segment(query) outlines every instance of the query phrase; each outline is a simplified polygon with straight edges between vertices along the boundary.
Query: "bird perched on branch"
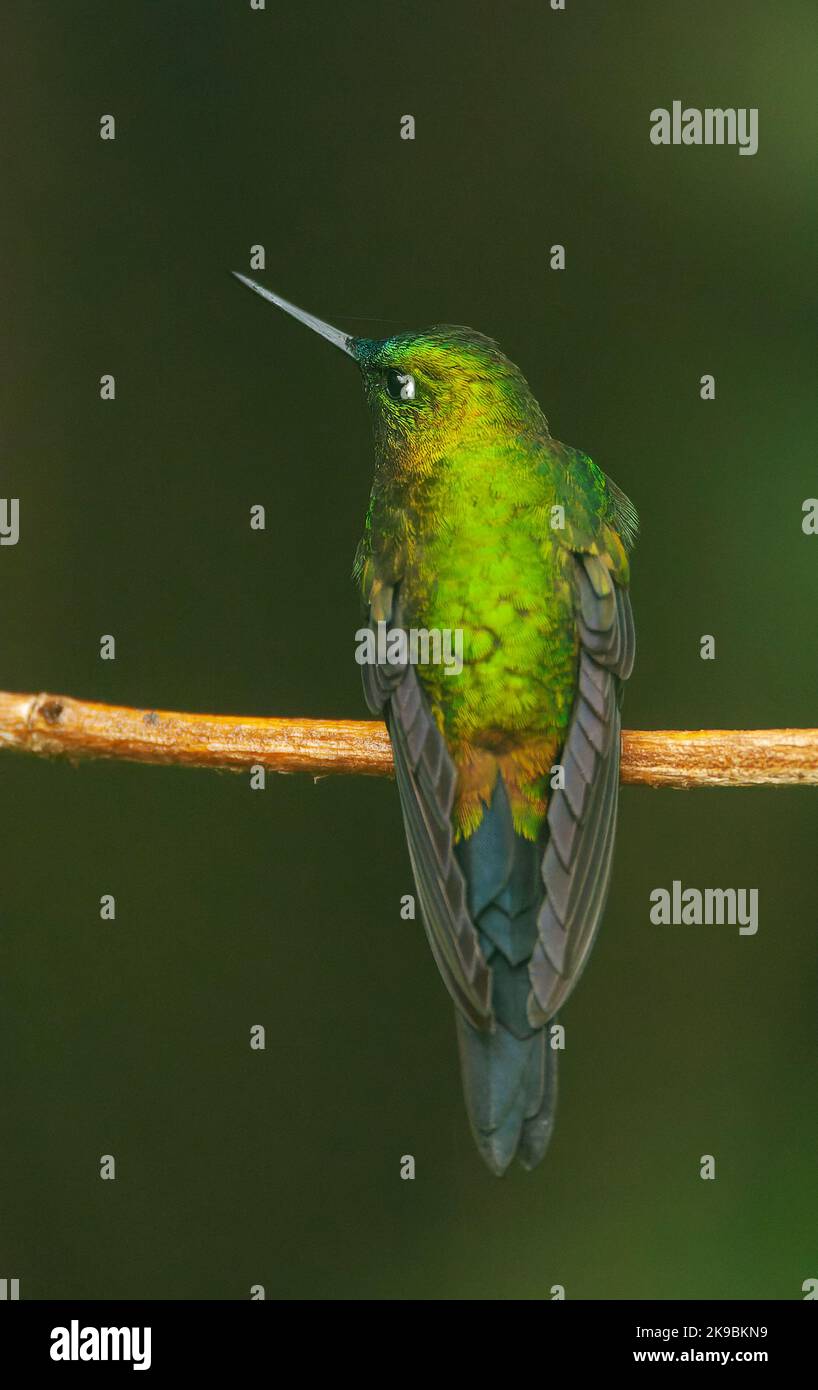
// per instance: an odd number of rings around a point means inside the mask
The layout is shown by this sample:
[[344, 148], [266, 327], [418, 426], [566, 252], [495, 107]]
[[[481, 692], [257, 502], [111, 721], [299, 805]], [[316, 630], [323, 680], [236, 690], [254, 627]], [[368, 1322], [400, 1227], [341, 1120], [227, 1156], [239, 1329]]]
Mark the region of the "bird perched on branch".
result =
[[368, 708], [386, 718], [411, 862], [428, 941], [455, 1008], [465, 1099], [477, 1147], [493, 1173], [503, 1174], [515, 1156], [529, 1169], [542, 1159], [554, 1128], [558, 1052], [549, 1028], [584, 968], [602, 917], [610, 877], [618, 799], [621, 690], [633, 667], [635, 640], [629, 593], [629, 559], [639, 523], [632, 503], [589, 457], [552, 439], [544, 414], [520, 371], [489, 338], [464, 327], [442, 326], [379, 340], [349, 336], [240, 275], [245, 284], [328, 339], [358, 363], [374, 427], [376, 474], [355, 567], [373, 630], [461, 632], [464, 665], [456, 676], [439, 664], [383, 660], [363, 667]]

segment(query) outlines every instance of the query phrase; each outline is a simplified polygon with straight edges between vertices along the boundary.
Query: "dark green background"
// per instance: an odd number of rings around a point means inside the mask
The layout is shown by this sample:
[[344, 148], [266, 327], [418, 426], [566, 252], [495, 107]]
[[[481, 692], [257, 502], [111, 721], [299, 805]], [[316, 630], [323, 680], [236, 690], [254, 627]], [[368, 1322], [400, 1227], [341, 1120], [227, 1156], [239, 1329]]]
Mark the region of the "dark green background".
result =
[[[351, 363], [230, 280], [257, 241], [267, 248], [266, 284], [347, 329], [374, 333], [459, 321], [493, 334], [527, 374], [559, 438], [590, 452], [635, 500], [643, 520], [632, 585], [641, 647], [625, 710], [629, 727], [816, 725], [816, 539], [801, 534], [801, 502], [818, 492], [815, 446], [816, 11], [813, 3], [579, 3], [556, 15], [545, 2], [277, 5], [255, 14], [244, 1], [35, 0], [4, 6], [2, 495], [21, 498], [21, 542], [0, 550], [3, 689], [55, 691], [149, 707], [353, 717], [364, 714], [353, 650], [359, 607], [348, 577], [371, 480], [369, 425]], [[557, 1137], [542, 1168], [497, 1181], [480, 1165], [462, 1107], [451, 1008], [418, 925], [399, 920], [399, 898], [412, 887], [394, 785], [384, 780], [270, 778], [263, 794], [236, 776], [111, 764], [73, 766], [0, 757], [1, 1013], [0, 1276], [20, 1278], [22, 1297], [245, 1298], [256, 1281], [273, 1297], [547, 1297], [556, 1282], [573, 1298], [800, 1298], [803, 1279], [818, 1275], [816, 1172], [816, 793], [807, 789], [680, 792], [625, 788], [611, 904], [590, 968], [564, 1015], [568, 1036]], [[754, 939], [727, 927], [651, 927], [647, 895], [677, 877], [690, 886], [758, 887], [762, 926]], [[760, 151], [652, 147], [648, 112], [677, 98], [692, 106], [758, 106]], [[99, 895], [116, 894], [117, 923], [99, 922]], [[249, 506], [266, 504], [267, 532], [249, 532]], [[117, 375], [116, 403], [98, 400], [101, 373]], [[249, 1051], [248, 1027], [266, 1024], [267, 1052]], [[548, 270], [551, 243], [567, 245], [567, 271]], [[117, 1156], [117, 1182], [99, 1181], [100, 1154]], [[698, 399], [701, 373], [717, 375], [717, 401]], [[99, 661], [99, 636], [116, 634], [117, 661]], [[717, 661], [699, 660], [700, 634], [717, 635]], [[99, 116], [116, 115], [117, 141], [99, 141]], [[416, 1156], [417, 1181], [399, 1180], [401, 1154]], [[717, 1156], [717, 1181], [698, 1178], [703, 1153]], [[417, 118], [415, 143], [398, 139], [403, 113]]]

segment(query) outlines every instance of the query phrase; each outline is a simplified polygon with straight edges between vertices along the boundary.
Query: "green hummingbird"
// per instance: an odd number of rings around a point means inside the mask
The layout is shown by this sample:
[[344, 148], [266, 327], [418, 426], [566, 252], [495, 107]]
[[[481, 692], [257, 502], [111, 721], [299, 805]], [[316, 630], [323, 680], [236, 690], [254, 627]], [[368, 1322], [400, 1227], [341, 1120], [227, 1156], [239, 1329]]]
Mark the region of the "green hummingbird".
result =
[[329, 340], [358, 363], [374, 429], [375, 469], [371, 496], [354, 567], [373, 630], [381, 634], [446, 631], [462, 634], [462, 669], [456, 676], [438, 662], [385, 659], [362, 667], [366, 702], [388, 725], [411, 864], [428, 941], [455, 1010], [465, 1100], [476, 1144], [492, 1172], [503, 1175], [515, 1156], [530, 1170], [543, 1158], [554, 1127], [559, 1034], [552, 1027], [587, 961], [603, 912], [610, 878], [618, 800], [621, 694], [634, 662], [635, 636], [629, 593], [629, 553], [637, 537], [638, 517], [630, 500], [588, 456], [557, 441], [524, 377], [493, 340], [465, 327], [444, 325], [379, 339], [350, 336], [238, 274], [243, 283]]

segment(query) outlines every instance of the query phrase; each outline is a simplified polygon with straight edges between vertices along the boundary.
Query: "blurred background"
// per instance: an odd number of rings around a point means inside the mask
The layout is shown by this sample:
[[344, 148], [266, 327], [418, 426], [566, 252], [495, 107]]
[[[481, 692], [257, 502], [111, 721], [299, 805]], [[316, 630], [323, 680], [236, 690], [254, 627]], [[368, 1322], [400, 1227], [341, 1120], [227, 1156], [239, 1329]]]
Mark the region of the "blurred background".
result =
[[[802, 502], [818, 492], [815, 453], [816, 10], [809, 0], [610, 4], [522, 0], [502, 12], [484, 1], [249, 7], [249, 1], [37, 0], [4, 9], [2, 495], [21, 499], [20, 544], [0, 550], [2, 686], [173, 710], [363, 718], [354, 649], [359, 606], [349, 575], [372, 477], [369, 426], [353, 364], [230, 279], [260, 242], [267, 254], [260, 281], [346, 330], [377, 335], [448, 320], [494, 335], [527, 375], [558, 437], [591, 453], [637, 503], [643, 527], [632, 574], [640, 653], [624, 709], [629, 728], [816, 726], [818, 539], [802, 535]], [[817, 796], [808, 788], [683, 792], [624, 788], [612, 895], [591, 964], [568, 1008], [557, 1136], [541, 1168], [493, 1179], [474, 1150], [461, 1097], [452, 1012], [420, 927], [398, 914], [411, 880], [394, 784], [380, 779], [270, 777], [263, 793], [233, 775], [110, 764], [73, 766], [0, 756], [0, 1276], [20, 1278], [22, 1298], [246, 1298], [256, 1282], [272, 1297], [548, 1298], [555, 1283], [571, 1298], [795, 1298], [818, 1269], [816, 1176]], [[653, 147], [648, 113], [672, 103], [759, 108], [759, 150]], [[686, 886], [758, 888], [761, 929], [651, 926], [648, 893], [679, 878]], [[99, 921], [101, 894], [116, 895], [116, 923]], [[267, 531], [249, 531], [249, 507], [266, 505]], [[116, 402], [99, 401], [99, 377], [116, 375]], [[117, 1157], [116, 1182], [99, 1180], [101, 1154]], [[566, 271], [548, 269], [551, 244], [566, 245]], [[116, 115], [116, 141], [99, 140], [100, 115]], [[716, 401], [699, 400], [701, 374], [716, 375]], [[117, 636], [116, 661], [98, 659], [103, 633]], [[400, 1155], [415, 1155], [416, 1181], [399, 1180]], [[716, 1156], [716, 1181], [699, 1179], [700, 1155]], [[249, 1028], [266, 1026], [266, 1052], [250, 1051]], [[716, 661], [698, 657], [703, 633], [716, 635]], [[398, 138], [401, 115], [416, 117], [415, 142]]]

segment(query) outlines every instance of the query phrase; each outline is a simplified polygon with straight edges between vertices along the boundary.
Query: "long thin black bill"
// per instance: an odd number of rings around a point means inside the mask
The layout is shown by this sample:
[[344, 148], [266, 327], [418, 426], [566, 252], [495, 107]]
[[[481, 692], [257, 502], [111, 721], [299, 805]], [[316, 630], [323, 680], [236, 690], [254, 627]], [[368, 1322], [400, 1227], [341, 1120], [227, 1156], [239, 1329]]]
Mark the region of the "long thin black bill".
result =
[[236, 271], [232, 272], [239, 281], [265, 299], [307, 326], [349, 355], [355, 357], [352, 336], [347, 334], [309, 313], [295, 306], [273, 292], [263, 287], [242, 274]]

